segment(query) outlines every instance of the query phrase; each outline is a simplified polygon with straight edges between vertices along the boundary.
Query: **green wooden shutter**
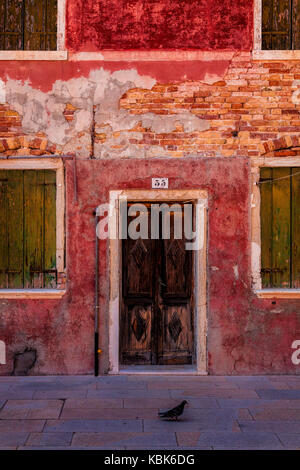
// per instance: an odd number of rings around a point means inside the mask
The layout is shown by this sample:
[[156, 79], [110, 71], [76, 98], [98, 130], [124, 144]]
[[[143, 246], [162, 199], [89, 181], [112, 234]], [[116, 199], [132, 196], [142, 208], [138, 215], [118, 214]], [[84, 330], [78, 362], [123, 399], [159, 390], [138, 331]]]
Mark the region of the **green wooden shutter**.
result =
[[299, 169], [285, 168], [262, 168], [261, 173], [261, 262], [262, 283], [263, 287], [294, 288], [299, 286], [300, 276], [300, 270], [299, 203], [299, 184], [300, 180], [298, 175]]
[[291, 0], [262, 0], [262, 50], [287, 50], [292, 48], [291, 7]]
[[292, 179], [292, 241], [291, 245], [292, 253], [292, 288], [300, 288], [300, 173], [299, 175], [300, 168], [293, 168], [292, 171], [293, 176]]
[[25, 50], [56, 50], [57, 46], [57, 0], [25, 0], [25, 8], [24, 47]]
[[56, 176], [55, 171], [47, 170], [9, 170], [0, 172], [0, 288], [50, 288], [56, 286]]

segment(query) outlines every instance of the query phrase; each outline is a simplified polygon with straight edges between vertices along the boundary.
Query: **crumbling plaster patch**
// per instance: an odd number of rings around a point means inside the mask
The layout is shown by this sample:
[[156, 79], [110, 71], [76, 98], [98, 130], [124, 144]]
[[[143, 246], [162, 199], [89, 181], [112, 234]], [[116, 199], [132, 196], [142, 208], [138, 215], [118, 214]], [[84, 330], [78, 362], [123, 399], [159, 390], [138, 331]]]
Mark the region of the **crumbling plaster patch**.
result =
[[[141, 122], [142, 126], [154, 132], [171, 132], [180, 124], [185, 132], [203, 131], [209, 128], [209, 123], [199, 118], [188, 111], [172, 115], [159, 116], [153, 113], [147, 113], [136, 116], [123, 109], [119, 109], [119, 102], [124, 93], [133, 88], [150, 89], [156, 84], [156, 80], [148, 76], [139, 75], [135, 69], [125, 70], [119, 70], [113, 73], [102, 68], [91, 71], [88, 77], [74, 78], [67, 81], [57, 80], [48, 93], [32, 88], [30, 84], [8, 79], [5, 84], [0, 81], [0, 100], [5, 101], [11, 107], [18, 112], [22, 120], [22, 126], [24, 134], [43, 133], [51, 144], [55, 144], [58, 151], [73, 152], [80, 157], [88, 159], [92, 145], [92, 135], [94, 127], [97, 133], [101, 129], [105, 128], [105, 142], [97, 143], [94, 148], [94, 157], [99, 158], [105, 158], [113, 156], [155, 156], [158, 151], [162, 154], [164, 150], [158, 146], [147, 146], [143, 149], [135, 144], [130, 143], [130, 139], [140, 138], [140, 134], [135, 136], [132, 130]], [[71, 103], [76, 109], [74, 113], [74, 119], [67, 121], [63, 115], [67, 103]]]

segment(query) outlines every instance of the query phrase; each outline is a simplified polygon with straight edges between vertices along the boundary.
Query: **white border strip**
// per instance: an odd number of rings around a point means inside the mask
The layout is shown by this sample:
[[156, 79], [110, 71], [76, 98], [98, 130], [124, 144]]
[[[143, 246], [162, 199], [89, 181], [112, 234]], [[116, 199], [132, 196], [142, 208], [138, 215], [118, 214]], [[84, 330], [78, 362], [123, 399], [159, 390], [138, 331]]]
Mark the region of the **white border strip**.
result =
[[140, 51], [136, 50], [132, 51], [110, 51], [69, 53], [69, 60], [72, 61], [145, 61], [149, 62], [154, 61], [210, 61], [214, 60], [219, 61], [230, 61], [234, 56], [234, 52], [226, 51], [219, 51], [215, 52], [211, 51], [203, 51], [193, 50], [189, 51], [175, 50], [166, 50], [162, 51], [158, 50]]

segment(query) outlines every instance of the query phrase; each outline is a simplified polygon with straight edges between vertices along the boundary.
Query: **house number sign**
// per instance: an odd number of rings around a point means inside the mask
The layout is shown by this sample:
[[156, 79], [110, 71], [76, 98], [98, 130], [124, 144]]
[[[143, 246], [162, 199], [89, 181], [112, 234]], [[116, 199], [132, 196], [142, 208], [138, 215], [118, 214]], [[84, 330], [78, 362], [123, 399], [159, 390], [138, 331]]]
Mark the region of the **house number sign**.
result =
[[169, 183], [169, 182], [168, 178], [152, 178], [152, 189], [168, 189]]

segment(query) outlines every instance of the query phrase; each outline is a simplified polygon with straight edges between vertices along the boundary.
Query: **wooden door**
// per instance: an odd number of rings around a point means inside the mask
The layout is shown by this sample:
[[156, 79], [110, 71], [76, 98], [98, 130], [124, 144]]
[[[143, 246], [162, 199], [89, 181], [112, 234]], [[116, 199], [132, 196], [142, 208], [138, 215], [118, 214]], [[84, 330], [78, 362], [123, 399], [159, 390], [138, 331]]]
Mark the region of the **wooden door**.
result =
[[[170, 235], [167, 239], [162, 237], [162, 217], [160, 213], [160, 224], [159, 237], [151, 240], [151, 204], [143, 203], [146, 208], [144, 216], [148, 222], [148, 239], [139, 238], [135, 240], [129, 238], [122, 243], [122, 294], [120, 341], [120, 360], [122, 364], [192, 364], [194, 347], [192, 296], [193, 288], [193, 271], [192, 252], [185, 249], [185, 237], [177, 238], [178, 234], [174, 232], [174, 221], [180, 219], [183, 231], [183, 221], [184, 217], [183, 204], [178, 205], [178, 212], [170, 212]], [[133, 217], [128, 217], [129, 224]]]

